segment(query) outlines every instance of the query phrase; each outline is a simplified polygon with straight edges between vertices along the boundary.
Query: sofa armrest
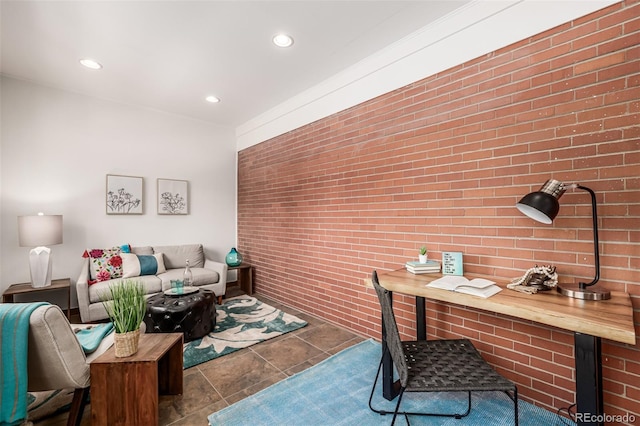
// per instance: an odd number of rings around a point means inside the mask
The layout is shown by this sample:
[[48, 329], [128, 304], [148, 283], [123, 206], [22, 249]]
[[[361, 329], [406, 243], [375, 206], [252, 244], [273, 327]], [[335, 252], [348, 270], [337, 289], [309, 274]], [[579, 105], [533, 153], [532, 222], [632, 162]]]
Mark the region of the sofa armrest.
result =
[[80, 316], [83, 323], [90, 321], [89, 307], [90, 303], [89, 296], [89, 258], [84, 258], [82, 262], [82, 267], [79, 275], [76, 281], [76, 292]]
[[224, 289], [226, 289], [227, 275], [228, 271], [228, 267], [226, 263], [217, 262], [209, 259], [205, 259], [204, 267], [211, 270], [216, 271], [219, 275], [219, 283], [222, 284]]

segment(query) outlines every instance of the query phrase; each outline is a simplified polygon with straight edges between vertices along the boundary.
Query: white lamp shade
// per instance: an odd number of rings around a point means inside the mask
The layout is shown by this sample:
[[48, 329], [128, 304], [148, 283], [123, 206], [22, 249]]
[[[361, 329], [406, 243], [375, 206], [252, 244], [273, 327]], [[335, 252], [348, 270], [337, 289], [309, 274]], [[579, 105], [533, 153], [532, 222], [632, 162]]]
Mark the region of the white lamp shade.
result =
[[35, 215], [31, 216], [18, 216], [18, 229], [19, 245], [22, 247], [33, 247], [46, 246], [60, 244], [63, 242], [63, 219], [62, 215]]

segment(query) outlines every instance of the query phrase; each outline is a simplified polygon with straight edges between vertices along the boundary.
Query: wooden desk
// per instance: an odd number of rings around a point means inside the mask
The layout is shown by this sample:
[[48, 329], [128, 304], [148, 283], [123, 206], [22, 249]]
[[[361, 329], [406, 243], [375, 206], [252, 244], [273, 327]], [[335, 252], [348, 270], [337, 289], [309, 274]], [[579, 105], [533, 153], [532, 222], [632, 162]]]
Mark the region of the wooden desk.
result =
[[110, 425], [114, 424], [131, 425], [157, 425], [159, 420], [158, 394], [180, 395], [183, 391], [183, 333], [164, 333], [162, 334], [141, 334], [138, 352], [132, 356], [123, 358], [116, 358], [114, 346], [90, 363], [91, 385], [91, 425]]
[[[596, 301], [581, 300], [565, 297], [554, 291], [543, 292], [531, 295], [506, 289], [506, 283], [491, 277], [484, 277], [494, 280], [504, 289], [499, 293], [487, 299], [444, 290], [426, 287], [429, 282], [443, 275], [440, 274], [428, 274], [414, 275], [403, 269], [378, 274], [379, 283], [389, 291], [416, 296], [416, 317], [417, 339], [426, 339], [426, 323], [425, 298], [507, 315], [516, 318], [528, 320], [574, 332], [576, 381], [576, 394], [577, 412], [603, 415], [602, 365], [601, 360], [601, 338], [635, 345], [636, 339], [633, 321], [633, 310], [629, 294], [620, 292], [612, 292], [610, 300]], [[395, 398], [393, 371], [390, 359], [387, 359], [383, 371], [383, 395], [388, 399]], [[372, 288], [371, 280], [367, 278], [366, 284]], [[467, 278], [477, 277], [469, 274]]]
[[51, 281], [51, 285], [44, 287], [32, 287], [31, 283], [12, 284], [3, 294], [2, 297], [2, 303], [13, 303], [15, 295], [24, 294], [31, 294], [44, 291], [59, 290], [65, 290], [67, 295], [67, 318], [71, 320], [70, 307], [70, 296], [71, 292], [70, 287], [70, 278], [63, 278], [61, 279], [56, 279]]

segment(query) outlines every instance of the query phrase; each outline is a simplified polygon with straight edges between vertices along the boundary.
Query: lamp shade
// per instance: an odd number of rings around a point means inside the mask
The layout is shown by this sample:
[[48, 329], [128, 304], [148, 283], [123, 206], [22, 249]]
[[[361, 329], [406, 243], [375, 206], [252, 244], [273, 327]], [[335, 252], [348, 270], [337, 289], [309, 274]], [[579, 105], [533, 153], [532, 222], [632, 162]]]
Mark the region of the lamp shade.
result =
[[60, 244], [63, 242], [63, 215], [34, 215], [30, 216], [18, 216], [18, 228], [19, 246], [24, 247], [33, 247], [46, 246]]
[[551, 224], [559, 212], [559, 204], [558, 200], [566, 190], [562, 182], [550, 178], [542, 187], [539, 191], [533, 192], [526, 195], [516, 204], [517, 209], [527, 216], [539, 222], [546, 224]]

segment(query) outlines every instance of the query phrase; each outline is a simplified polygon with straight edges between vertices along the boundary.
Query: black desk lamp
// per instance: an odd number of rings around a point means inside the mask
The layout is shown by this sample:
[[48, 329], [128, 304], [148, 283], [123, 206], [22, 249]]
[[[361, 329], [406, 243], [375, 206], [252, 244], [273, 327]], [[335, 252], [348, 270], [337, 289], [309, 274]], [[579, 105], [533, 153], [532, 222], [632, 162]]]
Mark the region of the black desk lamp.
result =
[[557, 291], [566, 296], [579, 299], [592, 300], [605, 300], [610, 298], [610, 292], [604, 289], [591, 287], [598, 283], [600, 271], [599, 250], [597, 220], [596, 198], [594, 191], [589, 188], [574, 183], [567, 186], [559, 180], [549, 179], [542, 187], [539, 191], [530, 193], [522, 198], [516, 205], [517, 209], [527, 216], [539, 222], [547, 224], [551, 224], [559, 212], [559, 204], [558, 200], [567, 189], [579, 189], [587, 191], [591, 195], [593, 228], [595, 267], [595, 277], [590, 283], [579, 282], [578, 286], [572, 285], [566, 285], [558, 284]]

